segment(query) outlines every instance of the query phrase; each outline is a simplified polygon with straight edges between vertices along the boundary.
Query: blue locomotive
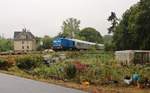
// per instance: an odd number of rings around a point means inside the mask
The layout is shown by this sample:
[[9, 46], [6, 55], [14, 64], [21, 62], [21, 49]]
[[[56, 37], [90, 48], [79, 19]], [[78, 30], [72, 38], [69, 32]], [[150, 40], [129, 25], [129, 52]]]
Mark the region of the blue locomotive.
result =
[[93, 46], [98, 46], [96, 48], [100, 50], [103, 50], [104, 48], [104, 44], [98, 44], [90, 42], [80, 40], [76, 39], [64, 38], [57, 38], [53, 40], [53, 50], [87, 50], [91, 48]]

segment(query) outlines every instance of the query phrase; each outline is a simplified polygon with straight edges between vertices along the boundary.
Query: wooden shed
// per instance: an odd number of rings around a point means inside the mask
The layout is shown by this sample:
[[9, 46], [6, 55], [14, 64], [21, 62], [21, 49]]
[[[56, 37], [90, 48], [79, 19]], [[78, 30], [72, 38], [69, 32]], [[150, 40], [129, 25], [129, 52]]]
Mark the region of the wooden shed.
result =
[[115, 56], [116, 60], [122, 64], [130, 65], [131, 64], [145, 64], [150, 63], [150, 51], [148, 50], [126, 50], [122, 51], [117, 51], [115, 52]]

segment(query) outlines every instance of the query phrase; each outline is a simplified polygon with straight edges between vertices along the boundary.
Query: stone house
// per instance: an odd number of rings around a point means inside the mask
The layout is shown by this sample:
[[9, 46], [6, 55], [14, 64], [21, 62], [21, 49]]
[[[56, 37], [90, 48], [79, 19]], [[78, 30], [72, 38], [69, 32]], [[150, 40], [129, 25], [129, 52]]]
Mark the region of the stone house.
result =
[[36, 49], [36, 40], [34, 35], [30, 32], [25, 29], [21, 30], [23, 31], [18, 31], [14, 32], [14, 51], [22, 52], [35, 51]]

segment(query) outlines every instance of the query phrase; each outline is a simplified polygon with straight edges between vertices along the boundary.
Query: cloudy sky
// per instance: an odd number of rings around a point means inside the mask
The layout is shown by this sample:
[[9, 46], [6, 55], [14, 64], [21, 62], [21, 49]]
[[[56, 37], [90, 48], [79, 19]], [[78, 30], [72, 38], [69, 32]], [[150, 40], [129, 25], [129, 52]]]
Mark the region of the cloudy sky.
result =
[[107, 21], [108, 16], [109, 16], [111, 11], [117, 12], [116, 13], [120, 18], [123, 13], [127, 9], [132, 5], [139, 1], [140, 0], [0, 0], [0, 35], [4, 35], [5, 37], [12, 38], [13, 36], [14, 31], [18, 31], [25, 27], [31, 31], [34, 35], [38, 36], [42, 36], [47, 35], [54, 36], [58, 34], [61, 30], [62, 21], [68, 18], [73, 17], [78, 19], [81, 20], [81, 29], [85, 27], [93, 27], [95, 28], [103, 35], [107, 34], [107, 28], [109, 27], [109, 23]]

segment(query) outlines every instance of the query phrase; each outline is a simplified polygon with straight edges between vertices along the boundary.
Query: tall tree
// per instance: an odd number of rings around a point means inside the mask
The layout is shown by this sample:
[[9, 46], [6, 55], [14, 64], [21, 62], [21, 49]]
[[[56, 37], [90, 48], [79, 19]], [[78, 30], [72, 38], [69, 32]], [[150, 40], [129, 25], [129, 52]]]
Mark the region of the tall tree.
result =
[[10, 39], [0, 38], [0, 52], [5, 52], [6, 51], [13, 50], [13, 41]]
[[103, 39], [100, 33], [100, 31], [99, 33], [96, 29], [89, 27], [82, 29], [79, 34], [80, 38], [86, 41], [98, 43], [103, 43]]
[[113, 36], [111, 35], [106, 35], [104, 36], [103, 37], [104, 44], [105, 46], [105, 50], [108, 51], [113, 51], [114, 49], [114, 45], [112, 41], [113, 41]]
[[145, 49], [150, 50], [150, 0], [141, 0], [139, 3], [139, 9], [140, 11], [137, 17], [136, 23], [135, 23], [137, 27], [136, 28], [137, 38], [135, 38], [139, 41], [135, 42], [139, 45], [139, 49]]
[[122, 19], [115, 29], [116, 29], [114, 33], [113, 40], [113, 41], [115, 45], [117, 50], [124, 50], [129, 49], [140, 50], [138, 49], [149, 50], [150, 48], [150, 30], [149, 32], [150, 26], [150, 7], [149, 9], [150, 4], [150, 0], [141, 0], [140, 2], [134, 5], [124, 13]]
[[42, 48], [45, 49], [50, 49], [52, 45], [52, 38], [48, 36], [44, 36], [44, 38], [42, 40], [43, 43]]
[[36, 37], [36, 41], [37, 51], [41, 51], [43, 48], [42, 49], [43, 45], [43, 42], [41, 37]]
[[109, 16], [107, 20], [110, 22], [111, 22], [111, 27], [108, 28], [108, 32], [109, 34], [114, 32], [116, 27], [118, 23], [118, 19], [115, 13], [116, 12], [111, 12], [111, 15]]
[[79, 33], [80, 29], [79, 30], [80, 25], [79, 27], [80, 23], [80, 20], [78, 20], [75, 18], [70, 18], [66, 20], [63, 22], [62, 30], [63, 30], [62, 36], [71, 38], [75, 38], [78, 33]]

